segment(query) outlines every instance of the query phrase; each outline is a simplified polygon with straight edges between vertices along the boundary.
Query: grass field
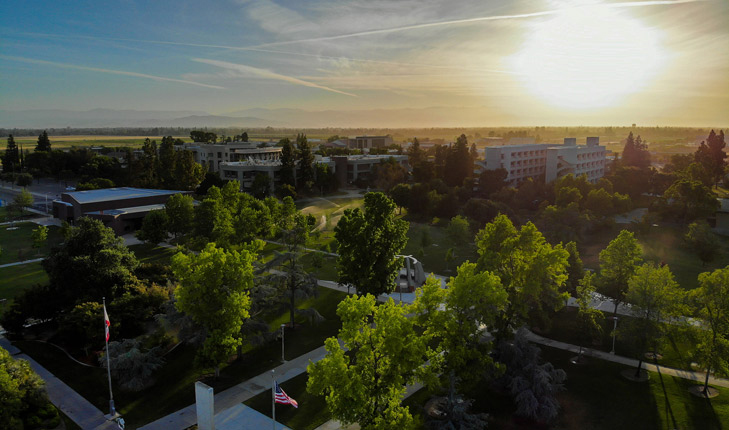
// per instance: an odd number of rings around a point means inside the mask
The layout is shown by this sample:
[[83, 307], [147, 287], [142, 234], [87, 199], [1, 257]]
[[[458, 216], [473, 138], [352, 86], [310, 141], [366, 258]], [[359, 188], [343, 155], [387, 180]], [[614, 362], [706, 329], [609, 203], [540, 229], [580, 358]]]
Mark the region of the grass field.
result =
[[30, 222], [15, 223], [15, 229], [9, 230], [10, 225], [0, 226], [0, 247], [2, 247], [2, 254], [0, 254], [0, 264], [4, 264], [32, 259], [47, 256], [51, 248], [63, 240], [58, 227], [54, 226], [49, 226], [47, 239], [43, 247], [37, 249], [32, 247], [33, 243], [31, 237], [32, 231], [39, 226]]
[[[435, 273], [441, 275], [455, 275], [457, 266], [467, 260], [474, 262], [478, 259], [475, 243], [454, 243], [448, 237], [445, 228], [424, 224], [411, 222], [408, 234], [408, 241], [403, 251], [403, 255], [412, 255], [423, 263], [423, 267], [426, 273]], [[431, 239], [429, 245], [422, 248], [422, 238], [426, 230]], [[453, 261], [446, 262], [446, 255], [449, 248], [453, 248], [454, 254]]]
[[176, 248], [163, 247], [155, 245], [145, 244], [130, 245], [128, 248], [134, 252], [140, 263], [159, 263], [169, 265], [172, 256], [178, 252]]
[[[82, 135], [74, 136], [49, 136], [51, 143], [53, 149], [63, 149], [73, 147], [91, 147], [95, 146], [116, 147], [141, 147], [146, 138], [160, 142], [162, 136], [104, 136]], [[15, 137], [16, 143], [23, 145], [25, 149], [31, 149], [35, 147], [38, 137], [36, 136]], [[190, 141], [189, 136], [173, 136], [176, 138], [180, 138], [186, 141]]]
[[[695, 397], [688, 393], [688, 388], [695, 383], [680, 378], [650, 373], [651, 379], [645, 383], [631, 382], [621, 377], [619, 373], [627, 367], [616, 363], [593, 359], [583, 366], [571, 365], [568, 360], [575, 354], [569, 352], [542, 346], [544, 359], [567, 372], [566, 390], [558, 395], [561, 408], [560, 415], [549, 428], [568, 430], [598, 430], [627, 429], [655, 430], [668, 429], [726, 429], [729, 422], [729, 389], [722, 389], [721, 396], [708, 400]], [[475, 399], [474, 410], [491, 414], [489, 428], [516, 430], [544, 429], [548, 428], [514, 416], [515, 406], [507, 394], [495, 391], [486, 384], [480, 384], [469, 396]], [[404, 402], [419, 418], [422, 414], [422, 406], [432, 395], [423, 389]]]
[[[217, 380], [212, 377], [213, 369], [195, 366], [195, 348], [181, 345], [165, 357], [166, 364], [153, 375], [157, 382], [152, 387], [137, 393], [124, 392], [115, 386], [114, 391], [117, 408], [125, 418], [128, 429], [133, 429], [194, 403], [194, 381], [201, 380], [213, 387], [217, 393], [279, 365], [281, 349], [280, 343], [274, 342], [254, 349], [247, 345], [242, 359], [232, 361], [221, 369], [221, 376]], [[72, 361], [56, 348], [39, 342], [19, 341], [16, 345], [102, 410], [108, 407], [108, 392], [105, 369], [84, 367]], [[286, 330], [285, 343], [286, 358], [291, 359], [321, 346], [325, 339], [338, 333], [341, 323], [336, 314], [336, 306], [347, 294], [320, 287], [318, 297], [302, 301], [296, 305], [300, 308], [314, 307], [325, 317], [325, 321], [317, 325], [312, 325], [303, 320], [296, 319], [300, 325], [295, 331]], [[281, 323], [288, 322], [288, 311], [271, 314], [265, 319], [270, 322], [271, 329], [278, 329]]]
[[4, 306], [0, 306], [0, 315], [11, 305], [14, 298], [24, 290], [34, 285], [48, 283], [48, 278], [47, 274], [43, 269], [40, 262], [26, 264], [0, 268], [0, 299], [6, 299], [7, 301]]

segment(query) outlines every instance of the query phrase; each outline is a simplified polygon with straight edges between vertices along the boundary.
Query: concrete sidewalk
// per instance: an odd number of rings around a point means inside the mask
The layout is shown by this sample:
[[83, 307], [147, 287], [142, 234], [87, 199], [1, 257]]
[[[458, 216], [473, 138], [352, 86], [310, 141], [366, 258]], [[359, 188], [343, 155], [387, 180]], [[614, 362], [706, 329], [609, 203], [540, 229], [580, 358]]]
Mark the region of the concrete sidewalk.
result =
[[27, 260], [0, 265], [0, 268], [2, 268], [20, 265], [28, 264], [41, 261], [46, 257], [40, 257], [42, 258], [30, 259], [32, 260]]
[[17, 359], [22, 359], [28, 361], [33, 369], [45, 382], [45, 387], [50, 401], [64, 413], [74, 422], [83, 429], [114, 430], [118, 429], [116, 424], [107, 420], [102, 412], [92, 404], [30, 357], [22, 353], [19, 349], [15, 347], [5, 338], [0, 335], [0, 346], [6, 349]]
[[[305, 372], [310, 360], [315, 362], [324, 358], [326, 354], [324, 346], [316, 349], [287, 362], [275, 368], [273, 373], [269, 371], [252, 378], [215, 395], [214, 402], [216, 418], [230, 409], [267, 390], [271, 390], [274, 374], [277, 382], [282, 383]], [[140, 428], [140, 430], [181, 430], [198, 423], [194, 404], [161, 418]], [[246, 427], [252, 429], [257, 427]]]

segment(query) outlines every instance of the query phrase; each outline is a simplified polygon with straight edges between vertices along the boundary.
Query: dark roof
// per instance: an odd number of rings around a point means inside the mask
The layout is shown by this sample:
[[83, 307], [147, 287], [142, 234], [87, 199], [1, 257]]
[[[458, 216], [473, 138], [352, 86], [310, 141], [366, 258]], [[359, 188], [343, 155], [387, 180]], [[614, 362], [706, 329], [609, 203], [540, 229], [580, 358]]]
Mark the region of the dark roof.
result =
[[94, 190], [78, 191], [74, 192], [64, 193], [80, 204], [129, 199], [135, 198], [157, 196], [172, 195], [180, 193], [185, 193], [185, 191], [173, 190], [145, 189], [141, 188], [120, 187], [118, 188], [113, 188]]

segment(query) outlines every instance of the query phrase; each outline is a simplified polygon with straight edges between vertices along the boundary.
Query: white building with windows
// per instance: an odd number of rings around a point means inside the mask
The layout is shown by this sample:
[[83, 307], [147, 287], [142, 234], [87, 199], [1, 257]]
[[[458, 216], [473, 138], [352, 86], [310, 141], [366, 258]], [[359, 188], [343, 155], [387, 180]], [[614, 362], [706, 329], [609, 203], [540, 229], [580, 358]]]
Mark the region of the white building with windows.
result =
[[177, 149], [192, 150], [195, 161], [206, 167], [209, 172], [219, 172], [221, 163], [243, 161], [253, 161], [257, 160], [266, 161], [274, 161], [280, 159], [282, 148], [273, 146], [265, 146], [267, 142], [239, 142], [209, 144], [194, 142], [176, 146]]
[[492, 170], [503, 168], [508, 172], [507, 181], [512, 185], [516, 185], [528, 178], [541, 179], [548, 183], [558, 178], [571, 174], [578, 176], [585, 174], [590, 182], [596, 182], [600, 178], [604, 176], [606, 163], [606, 148], [599, 145], [599, 137], [588, 137], [584, 146], [577, 145], [576, 138], [565, 138], [563, 145], [543, 144], [524, 144], [487, 147], [484, 151], [484, 160], [477, 164], [483, 169]]

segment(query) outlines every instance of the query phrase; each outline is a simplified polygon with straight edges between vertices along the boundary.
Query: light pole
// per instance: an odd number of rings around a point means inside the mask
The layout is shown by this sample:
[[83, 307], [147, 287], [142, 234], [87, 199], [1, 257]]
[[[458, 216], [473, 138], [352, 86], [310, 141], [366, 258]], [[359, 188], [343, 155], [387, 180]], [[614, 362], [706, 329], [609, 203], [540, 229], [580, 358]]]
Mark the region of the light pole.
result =
[[618, 318], [617, 316], [613, 316], [614, 323], [613, 336], [612, 349], [610, 353], [614, 355], [615, 353], [615, 346], [616, 330]]
[[282, 337], [281, 351], [282, 363], [285, 363], [284, 352], [284, 347], [285, 341], [284, 343], [285, 328], [285, 324], [281, 324], [281, 339]]

